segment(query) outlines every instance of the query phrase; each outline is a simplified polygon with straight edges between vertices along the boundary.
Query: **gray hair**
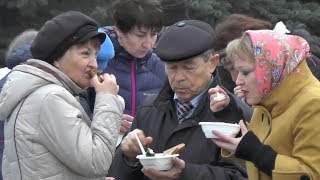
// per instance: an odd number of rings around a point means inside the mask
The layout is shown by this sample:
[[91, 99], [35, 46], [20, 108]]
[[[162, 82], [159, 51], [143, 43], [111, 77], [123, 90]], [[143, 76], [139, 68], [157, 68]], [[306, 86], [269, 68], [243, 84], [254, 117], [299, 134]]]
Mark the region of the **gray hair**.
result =
[[34, 40], [38, 33], [39, 32], [33, 29], [27, 29], [15, 37], [11, 42], [6, 53], [6, 57], [12, 53], [16, 48], [23, 44], [31, 41]]

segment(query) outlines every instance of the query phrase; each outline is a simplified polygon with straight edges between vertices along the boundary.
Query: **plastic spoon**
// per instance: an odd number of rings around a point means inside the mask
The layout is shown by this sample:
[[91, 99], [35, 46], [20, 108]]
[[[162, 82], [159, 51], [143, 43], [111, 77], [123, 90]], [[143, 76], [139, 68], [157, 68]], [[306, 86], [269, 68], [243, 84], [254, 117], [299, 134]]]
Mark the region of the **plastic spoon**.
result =
[[144, 156], [146, 155], [146, 153], [141, 143], [141, 142], [136, 133], [135, 132], [135, 136], [141, 151]]

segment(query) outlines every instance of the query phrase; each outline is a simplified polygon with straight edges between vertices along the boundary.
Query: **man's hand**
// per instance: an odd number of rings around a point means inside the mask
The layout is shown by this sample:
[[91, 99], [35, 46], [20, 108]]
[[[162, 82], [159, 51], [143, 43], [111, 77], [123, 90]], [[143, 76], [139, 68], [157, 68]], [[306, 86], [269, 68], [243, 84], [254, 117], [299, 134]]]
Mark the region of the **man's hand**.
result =
[[156, 180], [172, 180], [179, 179], [181, 175], [181, 174], [185, 167], [185, 163], [183, 160], [176, 157], [173, 157], [172, 162], [173, 165], [171, 169], [166, 171], [161, 171], [153, 169], [142, 169], [142, 171], [145, 175], [151, 179]]
[[[210, 96], [210, 108], [212, 112], [218, 112], [222, 110], [228, 106], [230, 102], [230, 98], [227, 94], [220, 86], [215, 86], [217, 87], [211, 88], [208, 91], [208, 92]], [[224, 96], [224, 98], [222, 99], [219, 98], [218, 100], [217, 96], [219, 93], [220, 95], [218, 96]]]
[[127, 135], [123, 140], [121, 143], [121, 150], [122, 150], [124, 155], [128, 157], [130, 159], [135, 159], [137, 155], [142, 154], [135, 136], [135, 132], [136, 133], [140, 140], [142, 145], [145, 147], [152, 143], [152, 137], [145, 137], [145, 136], [142, 130], [138, 129], [135, 129], [127, 134]]

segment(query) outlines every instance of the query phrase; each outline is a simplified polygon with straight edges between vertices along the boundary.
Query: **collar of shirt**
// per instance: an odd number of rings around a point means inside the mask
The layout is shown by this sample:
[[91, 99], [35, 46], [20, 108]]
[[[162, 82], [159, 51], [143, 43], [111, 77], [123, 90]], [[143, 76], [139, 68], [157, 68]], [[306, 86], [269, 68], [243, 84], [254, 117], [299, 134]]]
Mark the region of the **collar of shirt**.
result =
[[[186, 117], [186, 119], [190, 117], [198, 105], [201, 98], [204, 93], [207, 93], [207, 91], [204, 91], [209, 88], [209, 87], [213, 81], [213, 75], [210, 82], [208, 85], [203, 92], [202, 92], [191, 100], [190, 101], [192, 104], [194, 108], [190, 111]], [[173, 99], [174, 101], [179, 100], [175, 92]], [[177, 105], [176, 103], [176, 107], [177, 109]]]

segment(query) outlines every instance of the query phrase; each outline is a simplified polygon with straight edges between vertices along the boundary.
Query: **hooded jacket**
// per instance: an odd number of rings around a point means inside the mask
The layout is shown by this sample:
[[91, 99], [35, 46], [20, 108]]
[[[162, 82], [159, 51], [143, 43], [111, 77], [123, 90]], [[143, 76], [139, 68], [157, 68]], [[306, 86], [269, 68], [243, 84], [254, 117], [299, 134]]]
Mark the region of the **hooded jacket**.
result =
[[75, 179], [103, 179], [107, 173], [113, 157], [120, 128], [120, 122], [124, 105], [123, 98], [106, 93], [97, 93], [97, 100], [95, 106], [92, 123], [81, 106], [77, 98], [78, 94], [84, 91], [63, 73], [51, 65], [43, 61], [37, 60], [29, 60], [26, 64], [16, 66], [10, 74], [4, 86], [0, 96], [0, 119], [5, 119], [5, 147], [3, 161], [3, 173], [4, 179], [30, 179], [34, 180], [41, 179], [66, 179], [70, 180]]

